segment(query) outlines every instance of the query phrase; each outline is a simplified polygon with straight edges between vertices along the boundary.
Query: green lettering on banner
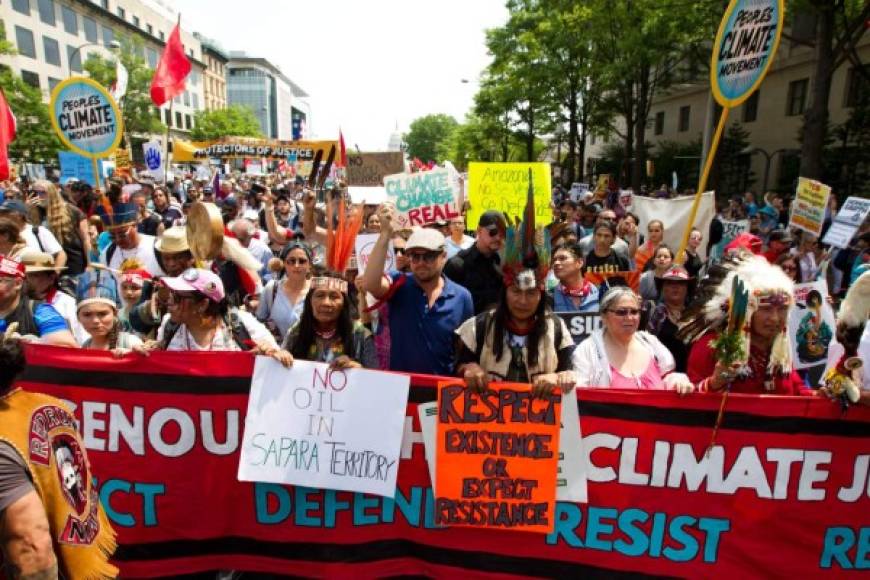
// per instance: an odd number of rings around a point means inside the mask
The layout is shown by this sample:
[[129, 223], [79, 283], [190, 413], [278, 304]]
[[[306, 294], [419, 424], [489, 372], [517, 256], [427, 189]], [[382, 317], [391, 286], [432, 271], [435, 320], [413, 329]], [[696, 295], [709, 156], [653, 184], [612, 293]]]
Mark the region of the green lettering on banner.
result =
[[549, 163], [470, 163], [468, 173], [468, 200], [471, 206], [468, 212], [466, 220], [470, 228], [476, 226], [481, 214], [488, 210], [495, 209], [505, 214], [508, 219], [522, 216], [525, 207], [529, 184], [529, 168], [532, 170], [536, 224], [543, 225], [551, 221], [551, 172]]

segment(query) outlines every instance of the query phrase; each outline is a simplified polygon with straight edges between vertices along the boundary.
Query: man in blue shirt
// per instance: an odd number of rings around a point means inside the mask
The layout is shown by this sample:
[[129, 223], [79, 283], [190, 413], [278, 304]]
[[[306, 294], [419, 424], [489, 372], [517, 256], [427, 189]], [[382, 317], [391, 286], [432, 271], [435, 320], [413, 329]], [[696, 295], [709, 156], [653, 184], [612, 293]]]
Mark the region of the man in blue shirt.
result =
[[468, 290], [443, 276], [442, 271], [446, 261], [445, 238], [438, 230], [426, 228], [415, 231], [407, 241], [405, 255], [410, 264], [410, 273], [393, 272], [388, 280], [383, 274], [387, 251], [393, 231], [394, 207], [385, 204], [379, 210], [381, 225], [380, 235], [370, 255], [363, 279], [363, 288], [378, 299], [388, 301], [391, 345], [389, 370], [440, 375], [452, 375], [454, 371], [455, 330], [466, 320], [473, 316], [472, 296]]
[[17, 332], [22, 335], [31, 335], [39, 337], [42, 343], [62, 346], [79, 347], [65, 320], [58, 311], [48, 304], [31, 304], [29, 300], [22, 292], [25, 276], [25, 269], [23, 264], [0, 255], [0, 333], [5, 332], [8, 326], [18, 322]]

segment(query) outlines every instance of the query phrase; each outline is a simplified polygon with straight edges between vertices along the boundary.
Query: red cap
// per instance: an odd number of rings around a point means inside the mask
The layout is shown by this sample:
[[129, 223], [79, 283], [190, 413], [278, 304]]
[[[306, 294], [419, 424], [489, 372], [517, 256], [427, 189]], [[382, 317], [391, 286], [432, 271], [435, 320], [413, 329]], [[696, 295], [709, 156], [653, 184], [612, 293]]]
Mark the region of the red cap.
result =
[[727, 254], [727, 252], [741, 248], [745, 249], [756, 255], [760, 255], [762, 253], [763, 243], [759, 237], [747, 232], [743, 232], [736, 237], [724, 247]]
[[20, 262], [7, 258], [0, 254], [0, 276], [24, 279], [26, 274], [25, 266]]

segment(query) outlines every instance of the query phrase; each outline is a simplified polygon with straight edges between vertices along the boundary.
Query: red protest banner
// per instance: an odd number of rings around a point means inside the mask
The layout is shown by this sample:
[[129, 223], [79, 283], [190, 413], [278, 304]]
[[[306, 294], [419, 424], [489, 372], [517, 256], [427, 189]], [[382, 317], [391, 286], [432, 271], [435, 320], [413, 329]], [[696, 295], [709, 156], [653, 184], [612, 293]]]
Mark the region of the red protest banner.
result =
[[542, 398], [533, 398], [530, 385], [503, 383], [491, 383], [484, 393], [478, 394], [452, 380], [438, 384], [438, 415], [436, 442], [437, 480], [436, 487], [436, 524], [549, 533], [553, 531], [561, 412], [561, 394], [552, 394]]
[[838, 404], [816, 398], [732, 395], [712, 453], [705, 455], [720, 399], [715, 395], [678, 396], [667, 392], [623, 392], [592, 389], [578, 393], [584, 448], [589, 460], [588, 504], [556, 502], [554, 531], [547, 535], [456, 527], [447, 532], [435, 525], [435, 503], [425, 458], [416, 405], [435, 400], [438, 377], [412, 376], [395, 498], [236, 480], [243, 421], [254, 358], [244, 353], [158, 353], [115, 360], [108, 353], [32, 345], [27, 352], [30, 366], [20, 386], [71, 401], [98, 481], [101, 499], [118, 534], [119, 548], [114, 559], [125, 577], [155, 577], [221, 569], [283, 573], [304, 576], [352, 576], [418, 575], [475, 578], [610, 576], [621, 573], [691, 577], [842, 577], [847, 571], [866, 570], [870, 560], [868, 479], [870, 468], [870, 408], [852, 407], [842, 416]]

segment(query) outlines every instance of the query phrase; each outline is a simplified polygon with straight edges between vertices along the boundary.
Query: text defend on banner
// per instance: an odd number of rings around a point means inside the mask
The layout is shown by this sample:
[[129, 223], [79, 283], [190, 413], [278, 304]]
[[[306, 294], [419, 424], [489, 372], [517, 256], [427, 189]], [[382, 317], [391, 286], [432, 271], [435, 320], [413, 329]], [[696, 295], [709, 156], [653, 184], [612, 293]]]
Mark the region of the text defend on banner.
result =
[[800, 177], [798, 183], [795, 198], [792, 203], [789, 227], [799, 228], [816, 236], [821, 234], [825, 216], [825, 212], [831, 192], [831, 187], [816, 181]]
[[533, 399], [530, 385], [491, 382], [484, 394], [478, 394], [461, 384], [450, 381], [439, 383], [436, 452], [435, 520], [437, 524], [549, 533], [553, 531], [558, 466], [561, 407], [561, 393], [556, 393]]
[[758, 88], [772, 62], [780, 41], [784, 16], [784, 0], [732, 0], [721, 22], [713, 48], [711, 67], [711, 87], [717, 102], [724, 107], [733, 108], [739, 105]]
[[468, 211], [466, 222], [469, 228], [476, 228], [481, 214], [490, 209], [501, 211], [510, 222], [516, 217], [522, 216], [526, 203], [529, 184], [529, 168], [532, 172], [536, 224], [542, 226], [552, 221], [552, 212], [550, 208], [551, 196], [551, 172], [549, 163], [478, 163], [474, 162], [469, 164], [468, 171], [467, 198], [471, 205]]
[[302, 485], [310, 487], [371, 493], [387, 497], [394, 497], [409, 386], [409, 376], [358, 369], [334, 370], [321, 363], [295, 361], [292, 368], [286, 369], [273, 360], [258, 356], [254, 370], [238, 473], [239, 480]]
[[446, 222], [461, 216], [460, 198], [461, 192], [446, 167], [411, 174], [401, 173], [385, 177], [383, 181], [388, 200], [396, 205], [396, 225], [402, 229], [417, 226], [423, 226], [440, 221]]
[[54, 129], [66, 147], [91, 159], [109, 156], [118, 146], [123, 134], [123, 121], [119, 107], [110, 94], [96, 81], [82, 77], [72, 77], [61, 82], [52, 91], [50, 103], [51, 119]]

